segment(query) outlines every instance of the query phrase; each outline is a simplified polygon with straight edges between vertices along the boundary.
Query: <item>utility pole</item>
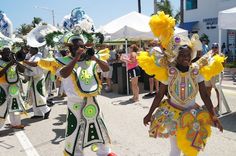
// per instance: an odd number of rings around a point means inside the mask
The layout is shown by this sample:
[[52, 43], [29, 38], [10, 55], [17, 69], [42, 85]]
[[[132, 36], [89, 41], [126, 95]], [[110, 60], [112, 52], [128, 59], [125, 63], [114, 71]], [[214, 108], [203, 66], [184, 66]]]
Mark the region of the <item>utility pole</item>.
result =
[[54, 27], [55, 25], [55, 15], [54, 10], [46, 7], [43, 7], [35, 6], [35, 8], [42, 9], [48, 11], [50, 11], [52, 15], [52, 21], [53, 19], [52, 23]]
[[55, 25], [55, 15], [54, 10], [50, 10], [52, 11], [53, 25], [54, 27]]
[[180, 0], [180, 23], [184, 23], [184, 0]]
[[154, 0], [154, 14], [158, 13], [157, 12], [157, 0]]
[[141, 13], [141, 0], [138, 0], [138, 12]]

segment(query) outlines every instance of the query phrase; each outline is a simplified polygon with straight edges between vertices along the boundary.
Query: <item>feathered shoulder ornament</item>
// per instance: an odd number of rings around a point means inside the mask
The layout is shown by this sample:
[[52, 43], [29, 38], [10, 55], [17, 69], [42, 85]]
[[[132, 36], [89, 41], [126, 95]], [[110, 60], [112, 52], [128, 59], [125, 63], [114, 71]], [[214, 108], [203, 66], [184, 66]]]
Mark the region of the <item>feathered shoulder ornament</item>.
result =
[[[151, 75], [155, 75], [155, 78], [160, 81], [166, 81], [168, 78], [167, 70], [170, 65], [175, 62], [179, 52], [179, 48], [186, 45], [192, 49], [191, 57], [192, 61], [196, 56], [197, 52], [202, 50], [202, 45], [197, 34], [192, 35], [191, 39], [187, 36], [176, 34], [174, 34], [175, 20], [172, 16], [167, 15], [163, 12], [158, 12], [157, 14], [152, 16], [149, 23], [151, 29], [154, 35], [159, 39], [161, 46], [163, 50], [162, 53], [153, 53], [151, 54], [147, 52], [141, 52], [138, 57], [138, 61], [140, 66], [147, 74]], [[224, 63], [225, 58], [216, 54], [211, 60], [209, 56], [205, 56], [198, 61], [197, 63], [199, 67], [201, 73], [206, 80], [208, 80], [212, 77], [220, 73], [223, 69], [222, 61]]]
[[107, 61], [110, 57], [110, 50], [108, 48], [104, 48], [106, 49], [103, 49], [97, 52], [96, 54], [99, 58], [100, 59], [104, 61]]
[[41, 66], [41, 68], [49, 71], [54, 75], [56, 74], [57, 70], [61, 68], [62, 66], [61, 64], [57, 62], [54, 58], [45, 58], [47, 59], [42, 59], [37, 62], [39, 63], [37, 63], [40, 68]]
[[[171, 61], [170, 57], [171, 58], [175, 57], [171, 50], [171, 53], [166, 53], [164, 50], [159, 52], [154, 52], [151, 54], [148, 52], [140, 52], [140, 54], [137, 58], [139, 65], [147, 74], [151, 75], [155, 75], [156, 79], [163, 82], [168, 80], [168, 65], [169, 65]], [[167, 15], [163, 12], [159, 12], [155, 15], [153, 15], [150, 19], [149, 25], [153, 33], [159, 40], [163, 49], [170, 49], [168, 48], [170, 44], [171, 42], [172, 44], [172, 39], [174, 35], [174, 33], [175, 19], [168, 15]]]
[[199, 59], [196, 63], [199, 67], [200, 74], [203, 76], [206, 81], [210, 80], [213, 77], [221, 73], [224, 69], [223, 64], [226, 59], [226, 57], [222, 55], [217, 54], [213, 56], [213, 53], [211, 49], [210, 51]]

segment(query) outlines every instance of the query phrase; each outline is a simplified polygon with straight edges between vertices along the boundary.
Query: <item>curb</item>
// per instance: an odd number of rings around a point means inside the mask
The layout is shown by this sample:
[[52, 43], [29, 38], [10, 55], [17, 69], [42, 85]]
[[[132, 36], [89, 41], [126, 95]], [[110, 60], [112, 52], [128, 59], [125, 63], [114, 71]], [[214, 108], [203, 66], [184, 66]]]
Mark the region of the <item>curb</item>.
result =
[[236, 90], [236, 85], [221, 85], [222, 89]]

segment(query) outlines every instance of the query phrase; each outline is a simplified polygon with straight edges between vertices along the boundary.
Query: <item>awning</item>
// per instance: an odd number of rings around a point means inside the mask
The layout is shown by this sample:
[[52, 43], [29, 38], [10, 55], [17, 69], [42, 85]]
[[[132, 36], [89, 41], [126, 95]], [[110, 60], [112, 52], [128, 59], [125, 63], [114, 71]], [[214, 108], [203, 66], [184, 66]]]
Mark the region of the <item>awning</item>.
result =
[[197, 24], [199, 21], [194, 21], [190, 22], [187, 22], [179, 24], [179, 27], [189, 31], [190, 33], [192, 30], [193, 26]]

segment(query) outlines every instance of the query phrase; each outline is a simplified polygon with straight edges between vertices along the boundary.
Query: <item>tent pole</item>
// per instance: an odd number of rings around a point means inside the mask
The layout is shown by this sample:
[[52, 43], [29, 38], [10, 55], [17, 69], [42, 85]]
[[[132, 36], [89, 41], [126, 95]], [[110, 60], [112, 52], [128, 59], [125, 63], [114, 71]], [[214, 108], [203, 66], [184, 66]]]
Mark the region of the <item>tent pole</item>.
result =
[[[127, 95], [129, 95], [129, 83], [128, 70], [128, 64], [126, 61], [126, 77], [127, 91]], [[126, 55], [128, 56], [128, 40], [126, 37], [125, 42]]]
[[[223, 103], [225, 107], [227, 112], [225, 113], [230, 113], [231, 111], [229, 106], [225, 97], [221, 86], [222, 82], [223, 76], [221, 77], [222, 74], [220, 72], [219, 77], [219, 82], [216, 86], [219, 91], [219, 106], [220, 116], [222, 113], [222, 103]], [[221, 41], [222, 43], [221, 38], [221, 33], [222, 31], [220, 27], [219, 30], [219, 54], [221, 54]]]

